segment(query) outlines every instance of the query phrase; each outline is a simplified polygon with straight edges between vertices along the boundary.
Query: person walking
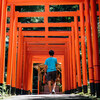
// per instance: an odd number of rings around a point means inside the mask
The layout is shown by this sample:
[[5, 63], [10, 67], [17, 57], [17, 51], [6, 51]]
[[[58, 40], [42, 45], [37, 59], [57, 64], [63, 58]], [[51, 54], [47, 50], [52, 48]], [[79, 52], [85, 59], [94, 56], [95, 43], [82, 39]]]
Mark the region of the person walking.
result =
[[[51, 50], [49, 52], [50, 57], [45, 60], [45, 74], [47, 77], [48, 85], [50, 94], [55, 94], [56, 82], [56, 74], [57, 68], [56, 70], [57, 64], [57, 59], [52, 56], [54, 56], [54, 52], [55, 51]], [[51, 83], [53, 80], [53, 88], [51, 92]], [[47, 71], [47, 75], [46, 73]]]

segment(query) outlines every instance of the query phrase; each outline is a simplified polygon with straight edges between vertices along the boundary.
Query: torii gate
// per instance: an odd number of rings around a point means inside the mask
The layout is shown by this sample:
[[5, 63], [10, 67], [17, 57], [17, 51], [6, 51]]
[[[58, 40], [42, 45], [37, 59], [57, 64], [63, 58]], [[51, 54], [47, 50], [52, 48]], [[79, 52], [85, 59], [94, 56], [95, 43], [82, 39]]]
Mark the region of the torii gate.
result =
[[[63, 55], [64, 57], [63, 62], [64, 60], [63, 68], [64, 68], [62, 73], [63, 75], [63, 92], [68, 93], [74, 92], [78, 88], [78, 91], [81, 92], [83, 88], [85, 94], [87, 91], [87, 74], [86, 57], [85, 36], [87, 37], [88, 66], [89, 72], [89, 78], [91, 94], [95, 94], [95, 90], [96, 90], [97, 96], [100, 97], [100, 72], [99, 74], [100, 68], [99, 55], [98, 42], [97, 21], [97, 16], [99, 16], [99, 21], [100, 19], [100, 0], [0, 0], [0, 82], [1, 86], [4, 82], [5, 52], [5, 39], [6, 35], [9, 35], [9, 49], [8, 56], [7, 77], [7, 83], [6, 81], [7, 86], [11, 86], [13, 92], [15, 88], [17, 92], [19, 95], [22, 88], [24, 93], [27, 93], [27, 91], [31, 91], [32, 93], [32, 88], [27, 84], [31, 83], [32, 77], [32, 56], [37, 55], [48, 55], [48, 51], [52, 48], [55, 52], [55, 55]], [[20, 6], [23, 5], [44, 5], [45, 7], [45, 11], [43, 12], [16, 12], [15, 10], [15, 6]], [[78, 4], [80, 9], [78, 11], [56, 12], [50, 12], [49, 10], [49, 6], [52, 5], [73, 5], [71, 4], [75, 5]], [[63, 17], [69, 16], [73, 16], [74, 18], [74, 22], [68, 23], [48, 23], [48, 17]], [[44, 23], [19, 23], [18, 20], [19, 17], [44, 17]], [[35, 32], [23, 31], [22, 30], [23, 27], [45, 27], [45, 31], [39, 31]], [[48, 27], [71, 27], [71, 31], [49, 31]], [[81, 42], [82, 56], [82, 67], [83, 79], [83, 83], [81, 81], [81, 70], [80, 59], [79, 42]], [[6, 18], [10, 16], [10, 24], [7, 24], [7, 27], [9, 27], [11, 32], [7, 33], [6, 32]], [[49, 36], [67, 36], [67, 38], [49, 38]], [[6, 11], [7, 6], [11, 6], [11, 11], [9, 12]], [[44, 36], [41, 38], [33, 38], [29, 36]], [[96, 2], [99, 6], [99, 11], [96, 11]], [[80, 16], [80, 22], [78, 22], [78, 16]], [[89, 10], [89, 3], [91, 6], [91, 10]], [[84, 29], [86, 26], [86, 35]], [[80, 31], [79, 32], [78, 27], [80, 27]], [[27, 81], [26, 79], [26, 74], [28, 79]], [[91, 16], [91, 20], [93, 21], [90, 21], [90, 15]], [[77, 87], [76, 83], [78, 83], [78, 87]], [[84, 4], [85, 6], [85, 11], [84, 8]], [[84, 15], [85, 17], [85, 22], [84, 19]], [[91, 26], [92, 28], [92, 32], [91, 31]], [[18, 50], [17, 52], [17, 48], [18, 46]], [[29, 71], [28, 73], [25, 71]], [[16, 29], [19, 28], [19, 30]], [[92, 36], [91, 38], [91, 32]], [[80, 36], [81, 38], [78, 37]], [[93, 55], [92, 53], [93, 50]]]

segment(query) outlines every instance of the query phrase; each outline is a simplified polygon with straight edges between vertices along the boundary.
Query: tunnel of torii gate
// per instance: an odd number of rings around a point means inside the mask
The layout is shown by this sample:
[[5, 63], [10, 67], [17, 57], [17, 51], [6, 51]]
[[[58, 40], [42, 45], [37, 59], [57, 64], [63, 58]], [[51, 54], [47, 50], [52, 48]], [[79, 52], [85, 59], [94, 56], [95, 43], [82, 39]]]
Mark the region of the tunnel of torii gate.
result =
[[[87, 93], [88, 84], [88, 80], [90, 84], [90, 91], [92, 95], [96, 94], [99, 98], [100, 96], [100, 67], [99, 56], [98, 39], [97, 20], [97, 16], [99, 16], [99, 21], [100, 23], [100, 0], [0, 0], [0, 85], [4, 85], [4, 80], [5, 58], [5, 40], [6, 36], [9, 36], [8, 62], [7, 69], [7, 75], [6, 84], [8, 88], [11, 87], [12, 92], [18, 94], [22, 94], [20, 93], [27, 94], [29, 90], [32, 94], [32, 79], [33, 75], [32, 68], [34, 62], [35, 64], [35, 60], [34, 58], [35, 56], [39, 57], [44, 58], [48, 56], [48, 51], [52, 49], [53, 50], [55, 51], [55, 57], [57, 57], [62, 64], [61, 66], [62, 72], [62, 92], [65, 93], [72, 93], [76, 91], [77, 89], [80, 93], [83, 90], [84, 93]], [[51, 5], [79, 5], [79, 10], [75, 11], [57, 12], [50, 12], [49, 8], [50, 6]], [[44, 5], [45, 11], [43, 12], [21, 12], [15, 11], [15, 7], [18, 6], [28, 6], [31, 5]], [[49, 23], [48, 21], [48, 17], [67, 17], [70, 16], [74, 17], [74, 22], [68, 23], [62, 23], [64, 22], [56, 23]], [[18, 18], [20, 18], [21, 17], [44, 17], [44, 23], [22, 23], [18, 22]], [[26, 28], [28, 27], [44, 27], [46, 31], [23, 31], [22, 28]], [[49, 28], [52, 27], [71, 27], [71, 31], [50, 31]], [[86, 52], [86, 47], [85, 38], [87, 38], [87, 49], [88, 61], [89, 79], [89, 81], [87, 77]], [[82, 51], [82, 67], [81, 65], [80, 52], [80, 48]], [[7, 17], [11, 18], [10, 19], [10, 23], [8, 25], [6, 22]], [[7, 6], [11, 6], [11, 10], [7, 12]], [[99, 10], [99, 11], [96, 11], [96, 4], [98, 4]], [[6, 26], [10, 29], [8, 33], [6, 31]], [[78, 17], [80, 17], [80, 21], [78, 21]], [[40, 63], [42, 61], [38, 59]], [[78, 44], [81, 43], [81, 46]], [[89, 8], [91, 5], [91, 9]], [[80, 31], [79, 29], [80, 26]], [[82, 74], [81, 72], [82, 69]]]

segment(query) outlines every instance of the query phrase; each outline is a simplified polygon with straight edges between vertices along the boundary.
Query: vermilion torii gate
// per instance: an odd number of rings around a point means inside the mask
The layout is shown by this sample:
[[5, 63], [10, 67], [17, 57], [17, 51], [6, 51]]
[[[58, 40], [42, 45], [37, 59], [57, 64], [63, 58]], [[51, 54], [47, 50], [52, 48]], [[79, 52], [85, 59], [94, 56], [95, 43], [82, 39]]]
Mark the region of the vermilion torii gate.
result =
[[[4, 81], [5, 56], [5, 39], [8, 34], [9, 38], [9, 45], [8, 58], [7, 75], [7, 79], [6, 83], [7, 87], [11, 86], [13, 92], [14, 92], [16, 88], [16, 94], [21, 94], [21, 89], [26, 94], [29, 90], [32, 94], [32, 66], [34, 61], [33, 57], [42, 55], [43, 56], [47, 56], [50, 49], [53, 49], [55, 52], [55, 56], [59, 56], [64, 56], [64, 58], [62, 57], [62, 92], [68, 93], [75, 92], [77, 88], [79, 92], [81, 92], [83, 88], [84, 93], [87, 93], [87, 88], [88, 82], [87, 75], [86, 54], [85, 36], [87, 39], [87, 47], [88, 61], [89, 79], [91, 94], [95, 94], [95, 92], [99, 98], [100, 94], [100, 67], [99, 56], [98, 41], [97, 20], [97, 16], [99, 16], [99, 22], [100, 20], [100, 0], [0, 0], [0, 84], [3, 85]], [[29, 5], [44, 5], [46, 11], [42, 12], [19, 12], [15, 11], [15, 7], [18, 6], [26, 6]], [[49, 7], [50, 9], [50, 5], [79, 5], [79, 10], [75, 11], [57, 12], [50, 12]], [[73, 16], [74, 18], [74, 22], [68, 23], [62, 23], [64, 22], [58, 23], [49, 23], [48, 21], [48, 17], [67, 17], [69, 16]], [[21, 17], [44, 17], [44, 23], [22, 23], [18, 22], [18, 18], [20, 18]], [[43, 27], [46, 29], [43, 31], [23, 31], [22, 28], [26, 27]], [[49, 28], [51, 27], [69, 27], [72, 29], [69, 31], [50, 31]], [[80, 47], [82, 51], [82, 72], [81, 74], [80, 52]], [[10, 24], [6, 24], [6, 21], [7, 17], [10, 17]], [[7, 13], [7, 6], [11, 6], [11, 11]], [[6, 34], [6, 27], [10, 27], [10, 31]], [[99, 7], [99, 11], [96, 11], [96, 5], [97, 3]], [[89, 5], [91, 5], [91, 10], [89, 9]], [[80, 21], [78, 21], [78, 16], [80, 17]], [[79, 46], [79, 42], [81, 42], [81, 47]], [[80, 30], [77, 29], [80, 27]], [[86, 26], [86, 30], [85, 32], [85, 28]]]

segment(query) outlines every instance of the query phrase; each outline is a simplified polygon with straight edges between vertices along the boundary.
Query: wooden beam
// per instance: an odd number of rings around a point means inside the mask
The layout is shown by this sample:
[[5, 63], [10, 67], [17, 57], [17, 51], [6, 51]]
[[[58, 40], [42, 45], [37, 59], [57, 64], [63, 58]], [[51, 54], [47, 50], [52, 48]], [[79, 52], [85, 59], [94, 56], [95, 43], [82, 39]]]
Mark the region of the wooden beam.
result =
[[54, 5], [55, 3], [55, 5], [62, 4], [79, 4], [80, 2], [84, 2], [84, 0], [66, 0], [68, 1], [64, 0], [7, 0], [8, 4], [15, 3], [13, 4], [20, 5], [33, 5], [37, 4], [41, 5], [48, 4], [46, 3]]
[[[34, 51], [27, 51], [28, 54], [35, 55], [48, 55], [48, 50], [46, 51], [41, 51], [43, 52], [38, 51], [32, 52]], [[63, 55], [64, 53], [64, 51], [56, 51], [55, 49], [55, 55]]]
[[27, 37], [25, 38], [24, 36], [24, 41], [28, 42], [39, 41], [49, 41], [47, 42], [54, 41], [60, 41], [63, 42], [61, 41], [66, 42], [69, 41], [65, 38], [61, 39], [63, 38], [55, 38], [57, 39], [53, 38], [37, 38]]
[[68, 12], [47, 12], [49, 13], [41, 12], [26, 12], [28, 13], [24, 12], [16, 12], [16, 16], [19, 17], [42, 17], [46, 15], [44, 14], [48, 14], [45, 16], [52, 17], [62, 17], [66, 16], [64, 17], [69, 16], [79, 16], [80, 14], [80, 12], [78, 11], [72, 12], [74, 11], [70, 12], [72, 11]]
[[70, 30], [69, 32], [67, 31], [50, 31], [47, 33], [45, 31], [22, 31], [22, 35], [25, 36], [45, 36], [45, 33], [46, 33], [46, 35], [51, 36], [70, 36], [71, 34]]
[[[58, 22], [58, 23], [47, 23], [47, 24], [44, 23], [18, 23], [18, 27], [45, 27], [48, 24], [48, 27], [70, 27], [73, 26], [74, 22], [71, 22], [71, 23], [63, 23], [62, 21], [61, 23]], [[9, 24], [8, 24], [9, 25]], [[9, 27], [9, 26], [8, 27]]]

